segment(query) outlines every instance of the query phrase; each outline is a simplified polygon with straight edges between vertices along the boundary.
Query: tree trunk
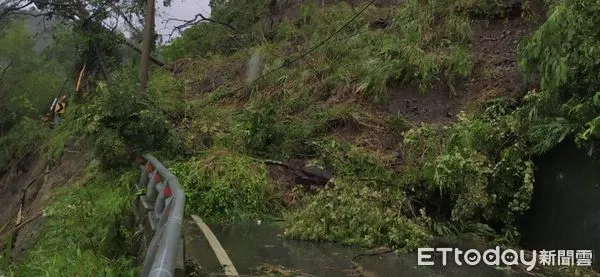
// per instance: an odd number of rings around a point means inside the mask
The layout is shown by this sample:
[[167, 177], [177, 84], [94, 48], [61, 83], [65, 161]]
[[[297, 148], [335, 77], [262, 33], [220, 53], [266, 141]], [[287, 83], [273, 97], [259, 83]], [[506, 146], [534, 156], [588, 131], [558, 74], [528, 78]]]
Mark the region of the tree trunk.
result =
[[150, 53], [153, 47], [154, 22], [155, 4], [155, 0], [147, 0], [147, 7], [144, 22], [144, 31], [143, 44], [142, 51], [140, 59], [139, 76], [141, 86], [140, 93], [143, 97], [147, 91], [148, 73], [150, 58]]

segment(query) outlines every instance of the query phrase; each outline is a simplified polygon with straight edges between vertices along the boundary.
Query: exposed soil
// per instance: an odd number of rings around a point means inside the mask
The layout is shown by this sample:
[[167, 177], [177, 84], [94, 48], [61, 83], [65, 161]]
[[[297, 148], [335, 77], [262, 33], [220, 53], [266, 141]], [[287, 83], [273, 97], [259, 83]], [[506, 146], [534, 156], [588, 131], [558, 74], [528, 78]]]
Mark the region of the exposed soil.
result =
[[235, 79], [234, 76], [245, 76], [245, 63], [229, 62], [218, 65], [213, 65], [207, 68], [205, 64], [191, 59], [182, 59], [171, 65], [169, 69], [175, 78], [177, 78], [186, 73], [198, 74], [203, 77], [198, 79], [194, 78], [185, 81], [185, 100], [188, 101], [196, 100], [202, 97], [207, 93], [213, 91], [221, 86], [228, 79]]
[[454, 121], [455, 115], [462, 109], [464, 104], [468, 102], [467, 95], [459, 93], [456, 97], [451, 94], [450, 89], [444, 84], [439, 82], [434, 85], [432, 89], [426, 92], [421, 92], [417, 85], [403, 85], [395, 84], [389, 87], [390, 100], [388, 106], [383, 108], [389, 112], [406, 118], [413, 122], [418, 123], [422, 122], [429, 123], [437, 123], [442, 124]]
[[[7, 171], [0, 182], [0, 203], [3, 203], [3, 208], [0, 212], [0, 236], [4, 237], [3, 235], [7, 233], [16, 223], [17, 216], [21, 207], [21, 203], [25, 204], [22, 210], [22, 216], [25, 217], [28, 215], [27, 210], [34, 207], [28, 205], [31, 201], [32, 195], [36, 194], [39, 190], [43, 181], [44, 166], [40, 164], [35, 156], [30, 155], [26, 155], [21, 159], [15, 161], [13, 167]], [[23, 168], [22, 172], [19, 168]]]
[[275, 182], [277, 184], [285, 187], [290, 188], [295, 184], [295, 174], [296, 168], [302, 168], [306, 163], [306, 161], [299, 159], [291, 159], [284, 162], [288, 166], [270, 163], [267, 163], [268, 175], [271, 181]]
[[497, 20], [490, 22], [480, 20], [475, 22], [476, 37], [473, 43], [472, 48], [473, 69], [469, 80], [466, 86], [467, 94], [474, 95], [478, 95], [483, 99], [488, 99], [501, 96], [516, 98], [522, 96], [528, 88], [524, 83], [521, 72], [518, 67], [517, 54], [516, 52], [518, 43], [526, 36], [534, 31], [541, 23], [530, 21], [524, 18], [517, 18], [508, 21], [502, 20]]
[[[416, 85], [396, 84], [390, 85], [389, 90], [390, 100], [388, 105], [372, 109], [363, 103], [366, 113], [380, 119], [387, 115], [392, 114], [404, 117], [414, 124], [424, 123], [437, 124], [448, 124], [456, 121], [458, 113], [467, 109], [472, 105], [499, 97], [519, 99], [530, 89], [530, 85], [525, 84], [518, 66], [517, 53], [517, 44], [540, 25], [542, 21], [523, 17], [513, 11], [504, 18], [489, 20], [478, 19], [473, 21], [474, 33], [471, 47], [472, 51], [472, 68], [470, 76], [454, 86], [454, 94], [443, 80], [433, 84], [432, 88], [423, 94]], [[397, 162], [401, 163], [401, 155], [398, 151], [398, 144], [401, 139], [399, 135], [378, 124], [362, 124], [349, 120], [328, 121], [326, 133], [344, 141], [379, 152], [398, 156]], [[280, 166], [270, 165], [268, 167], [271, 179], [284, 187], [291, 188], [295, 183], [293, 172]], [[341, 93], [342, 100], [339, 95], [330, 98], [326, 101], [325, 105], [334, 105], [341, 102], [347, 104], [358, 101], [352, 97], [348, 98], [346, 93]]]
[[270, 163], [266, 163], [268, 173], [268, 177], [269, 181], [273, 184], [276, 191], [281, 195], [284, 202], [288, 207], [292, 207], [298, 204], [299, 197], [297, 193], [294, 189], [296, 184], [295, 180], [296, 180], [295, 168], [299, 168], [303, 167], [306, 163], [306, 161], [298, 159], [291, 159], [283, 163], [287, 165], [282, 165]]
[[456, 96], [452, 95], [450, 89], [442, 81], [435, 84], [431, 90], [421, 93], [416, 86], [394, 85], [390, 87], [391, 102], [387, 108], [389, 112], [404, 116], [416, 123], [422, 122], [443, 124], [452, 122], [456, 120], [456, 114], [467, 109], [469, 105], [499, 97], [512, 98], [519, 98], [525, 94], [529, 87], [524, 82], [518, 64], [516, 51], [518, 43], [526, 36], [534, 31], [541, 23], [525, 18], [518, 17], [505, 19], [485, 20], [477, 20], [473, 22], [475, 32], [472, 44], [472, 72], [466, 81], [455, 88]]
[[[0, 237], [6, 239], [9, 233], [17, 227], [21, 227], [13, 233], [13, 260], [18, 259], [23, 251], [32, 247], [38, 236], [43, 217], [38, 215], [42, 212], [46, 199], [51, 195], [51, 191], [72, 182], [81, 176], [85, 167], [90, 161], [89, 156], [72, 148], [66, 150], [60, 161], [54, 167], [42, 163], [38, 157], [33, 156], [20, 162], [19, 168], [25, 168], [24, 172], [16, 173], [17, 167], [10, 169], [0, 183], [0, 201], [4, 206], [0, 214]], [[0, 249], [5, 248], [4, 241], [0, 239]]]

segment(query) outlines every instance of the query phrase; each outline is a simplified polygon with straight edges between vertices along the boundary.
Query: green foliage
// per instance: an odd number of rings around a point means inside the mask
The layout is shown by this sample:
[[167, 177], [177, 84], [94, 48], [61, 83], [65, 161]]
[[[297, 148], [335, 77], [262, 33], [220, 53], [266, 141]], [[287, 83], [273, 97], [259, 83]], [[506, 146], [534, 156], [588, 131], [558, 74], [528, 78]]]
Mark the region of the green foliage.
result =
[[[54, 132], [50, 132], [49, 126], [38, 121], [38, 116], [46, 113], [59, 89], [64, 83], [65, 69], [69, 64], [59, 57], [71, 48], [66, 45], [55, 44], [40, 51], [35, 49], [36, 39], [27, 29], [22, 21], [15, 20], [6, 23], [0, 31], [0, 147], [4, 150], [0, 154], [0, 169], [5, 167], [9, 161], [16, 160], [27, 152], [40, 155], [44, 161], [55, 159], [61, 156], [65, 140], [74, 133], [68, 128], [60, 128]], [[72, 60], [72, 51], [69, 58]]]
[[331, 169], [336, 176], [341, 176], [353, 179], [376, 179], [388, 183], [396, 183], [400, 181], [392, 170], [387, 165], [384, 157], [380, 157], [368, 150], [335, 140], [325, 140], [316, 143], [317, 153], [321, 154], [318, 160], [320, 165], [328, 169]]
[[[267, 97], [281, 97], [291, 102], [301, 96], [305, 99], [328, 97], [337, 93], [350, 91], [378, 102], [387, 100], [387, 85], [392, 81], [415, 82], [424, 90], [441, 77], [451, 86], [470, 72], [469, 48], [471, 28], [467, 18], [453, 12], [455, 7], [440, 1], [408, 1], [395, 9], [371, 7], [316, 51], [295, 64], [293, 69], [285, 67], [257, 83], [255, 96], [263, 99]], [[261, 74], [280, 67], [300, 53], [304, 52], [325, 40], [353, 17], [354, 9], [345, 3], [334, 5], [323, 11], [311, 2], [300, 6], [300, 15], [296, 18], [286, 18], [274, 28], [272, 37], [265, 35], [266, 31], [254, 32], [249, 30], [247, 36], [257, 36], [255, 41], [264, 43], [259, 47], [263, 56], [264, 65]], [[185, 34], [163, 49], [163, 53], [175, 59], [192, 50], [190, 56], [217, 51], [222, 54], [245, 53], [255, 44], [244, 42], [239, 44], [245, 48], [235, 49], [221, 40], [235, 37], [222, 30], [223, 26], [212, 24], [199, 24], [187, 30]], [[251, 13], [254, 9], [230, 0], [226, 5], [236, 5], [222, 14], [236, 14], [240, 12], [252, 18], [261, 19], [261, 13]], [[232, 22], [239, 20], [241, 26], [252, 25], [253, 21], [243, 16], [234, 16]], [[261, 30], [263, 21], [269, 21], [265, 18], [253, 27]], [[249, 1], [246, 5], [257, 5], [258, 2]], [[385, 25], [379, 27], [373, 27], [378, 22]], [[219, 60], [220, 56], [214, 56], [214, 60]], [[246, 76], [233, 76], [238, 79]], [[204, 63], [212, 64], [210, 59]]]
[[245, 114], [241, 115], [242, 120], [244, 120], [242, 128], [246, 134], [244, 138], [246, 148], [252, 151], [260, 152], [265, 151], [267, 147], [272, 147], [276, 144], [281, 144], [282, 138], [282, 133], [277, 130], [275, 125], [277, 121], [275, 110], [271, 105], [266, 107], [263, 107], [256, 110], [250, 110]]
[[231, 115], [236, 112], [231, 109], [212, 106], [204, 107], [197, 107], [195, 105], [189, 107], [190, 112], [187, 118], [182, 122], [181, 126], [177, 126], [179, 132], [184, 134], [183, 141], [185, 149], [193, 153], [203, 151], [214, 145], [219, 146], [232, 146], [234, 139], [230, 133]]
[[62, 68], [69, 69], [75, 66], [77, 60], [72, 57], [76, 51], [77, 46], [83, 44], [84, 40], [81, 35], [76, 32], [73, 27], [63, 23], [58, 23], [52, 27], [52, 43], [42, 52], [50, 59], [56, 61], [56, 63], [62, 65]]
[[402, 63], [408, 63], [413, 68], [409, 68], [408, 75], [416, 77], [422, 87], [427, 87], [436, 76], [441, 73], [448, 78], [451, 86], [455, 78], [466, 77], [470, 70], [468, 43], [470, 43], [471, 29], [469, 20], [452, 12], [454, 8], [445, 1], [431, 1], [426, 4], [421, 1], [408, 1], [406, 5], [401, 7], [396, 13], [394, 28], [398, 32], [400, 39], [393, 48], [388, 49], [390, 55], [399, 55]]
[[380, 157], [364, 149], [334, 140], [326, 140], [316, 144], [317, 153], [322, 154], [312, 163], [332, 171], [335, 177], [330, 184], [331, 188], [319, 191], [315, 196], [307, 199], [307, 205], [301, 209], [292, 212], [287, 221], [286, 235], [293, 238], [331, 241], [368, 247], [379, 245], [387, 245], [396, 248], [413, 249], [427, 244], [431, 236], [427, 228], [429, 220], [425, 214], [417, 215], [413, 205], [403, 191], [404, 185], [411, 181], [388, 167], [386, 157]]
[[[62, 155], [66, 142], [70, 139], [77, 139], [82, 133], [83, 128], [75, 123], [70, 116], [63, 119], [62, 123], [52, 129], [47, 123], [23, 117], [6, 135], [0, 138], [0, 146], [3, 150], [0, 154], [0, 169], [4, 169], [12, 161], [16, 161], [23, 155], [27, 153], [35, 155], [40, 158], [42, 162], [57, 161]], [[109, 141], [108, 145], [113, 146]]]
[[264, 35], [262, 28], [253, 25], [260, 21], [267, 22], [268, 18], [267, 13], [267, 1], [257, 1], [235, 0], [228, 1], [218, 0], [210, 0], [211, 12], [211, 19], [223, 24], [215, 23], [197, 24], [187, 29], [183, 32], [182, 36], [176, 39], [167, 46], [160, 49], [160, 54], [168, 60], [176, 60], [188, 56], [199, 56], [203, 57], [218, 54], [230, 55], [237, 51], [243, 50], [249, 46], [259, 41], [260, 36]]
[[175, 135], [170, 128], [171, 124], [164, 110], [155, 104], [162, 103], [160, 80], [150, 90], [152, 94], [146, 97], [140, 96], [136, 89], [133, 71], [124, 70], [113, 79], [111, 88], [101, 82], [96, 91], [97, 93], [90, 103], [71, 110], [69, 115], [72, 120], [71, 126], [82, 126], [82, 132], [95, 140], [96, 153], [109, 167], [128, 162], [127, 155], [132, 151], [149, 151], [170, 150], [175, 151], [180, 145]]
[[458, 11], [466, 12], [473, 15], [483, 17], [499, 17], [504, 16], [508, 7], [507, 3], [510, 1], [498, 0], [459, 0], [454, 3]]
[[[377, 102], [387, 100], [387, 85], [392, 81], [417, 82], [425, 91], [438, 76], [444, 76], [451, 86], [455, 79], [464, 77], [471, 71], [467, 48], [470, 41], [470, 27], [467, 19], [450, 13], [450, 7], [433, 3], [425, 3], [421, 1], [408, 1], [395, 10], [372, 7], [315, 53], [308, 65], [312, 67], [315, 76], [324, 76], [322, 81], [325, 87], [332, 86], [338, 89], [349, 89], [357, 93], [363, 93]], [[325, 37], [348, 21], [353, 14], [351, 6], [340, 4], [327, 9], [324, 13], [316, 11], [316, 7], [307, 4], [304, 8], [310, 16], [296, 20], [296, 25], [301, 25], [294, 30], [293, 25], [283, 23], [277, 27], [290, 34], [281, 37], [300, 37], [299, 41], [305, 42], [299, 49], [305, 49], [322, 41]], [[371, 22], [381, 21], [388, 25], [381, 29], [372, 30]], [[439, 14], [441, 20], [432, 20]]]
[[120, 223], [120, 218], [129, 208], [131, 197], [129, 188], [134, 181], [137, 174], [130, 172], [123, 174], [119, 172], [102, 173], [92, 168], [87, 176], [77, 185], [59, 190], [45, 210], [46, 215], [43, 227], [40, 231], [41, 236], [35, 247], [27, 252], [24, 258], [10, 268], [8, 276], [133, 276], [137, 274], [137, 269], [134, 265], [132, 256], [128, 256], [127, 249], [131, 247], [130, 234]]
[[259, 17], [266, 15], [267, 2], [261, 1], [256, 1], [234, 0], [230, 1], [220, 0], [212, 0], [208, 3], [211, 9], [211, 17], [218, 21], [233, 24], [239, 28], [246, 28], [256, 22]]
[[457, 221], [468, 220], [473, 219], [474, 215], [486, 210], [489, 198], [486, 192], [488, 177], [491, 171], [484, 155], [474, 152], [468, 153], [452, 152], [450, 154], [446, 154], [439, 157], [435, 160], [435, 173], [433, 176], [433, 183], [437, 185], [442, 193], [447, 193], [454, 202], [454, 207], [452, 210], [452, 220]]
[[[550, 134], [552, 138], [562, 138], [571, 133], [575, 133], [579, 142], [590, 142], [599, 138], [598, 127], [600, 122], [597, 115], [600, 109], [598, 98], [600, 87], [600, 79], [597, 73], [600, 68], [600, 38], [597, 34], [597, 27], [600, 22], [597, 15], [600, 11], [600, 7], [581, 0], [564, 0], [555, 2], [552, 7], [547, 20], [527, 41], [519, 46], [520, 64], [529, 77], [540, 76], [542, 94], [551, 100], [553, 110], [540, 112], [536, 115], [540, 123], [534, 131], [538, 133]], [[552, 144], [546, 143], [539, 150], [547, 149]]]
[[54, 60], [49, 58], [47, 54], [40, 53], [34, 49], [36, 41], [33, 35], [29, 33], [21, 21], [13, 21], [0, 30], [0, 136], [3, 131], [9, 129], [11, 125], [17, 122], [24, 116], [36, 118], [41, 114], [46, 112], [56, 94], [57, 89], [62, 85], [64, 76], [63, 71], [65, 67]]
[[167, 46], [159, 49], [159, 54], [167, 60], [172, 61], [185, 57], [194, 56], [211, 56], [215, 54], [230, 54], [243, 48], [249, 41], [241, 41], [241, 38], [235, 36], [231, 30], [221, 25], [208, 23], [210, 24], [200, 24], [187, 29], [183, 32], [182, 37], [176, 39]]
[[[510, 239], [502, 243], [513, 244], [518, 238], [518, 234], [514, 231], [515, 219], [528, 210], [533, 192], [533, 163], [530, 157], [540, 146], [535, 147], [539, 142], [529, 140], [520, 132], [530, 132], [526, 120], [514, 120], [521, 117], [523, 110], [514, 111], [504, 108], [503, 102], [491, 104], [480, 116], [460, 115], [457, 124], [437, 130], [425, 125], [407, 132], [404, 139], [409, 162], [405, 166], [407, 170], [429, 185], [429, 195], [440, 192], [450, 203], [451, 208], [449, 220], [455, 223], [457, 228], [466, 232], [474, 223], [500, 226], [494, 231], [510, 233]], [[527, 124], [515, 126], [515, 122]], [[488, 235], [489, 239], [496, 237]], [[423, 170], [418, 171], [415, 167]]]
[[129, 158], [129, 154], [126, 146], [123, 140], [118, 133], [110, 129], [105, 129], [99, 136], [95, 138], [94, 152], [95, 156], [99, 159], [102, 165], [106, 168], [113, 168], [128, 165], [130, 161]]
[[401, 203], [406, 200], [402, 192], [390, 188], [378, 189], [374, 187], [368, 186], [369, 182], [353, 182], [336, 179], [334, 188], [320, 191], [308, 205], [291, 216], [288, 227], [285, 232], [286, 236], [299, 239], [332, 241], [369, 247], [380, 245], [388, 245], [395, 248], [415, 249], [426, 245], [431, 238], [426, 228], [416, 222], [423, 219], [410, 220], [399, 213]]
[[[59, 124], [57, 128], [56, 126], [53, 131], [47, 133], [44, 139], [44, 143], [41, 144], [41, 150], [37, 151], [41, 154], [42, 161], [55, 161], [59, 160], [63, 153], [66, 144], [69, 139], [72, 139], [80, 135], [74, 127], [73, 125]], [[42, 126], [47, 129], [49, 126]]]
[[3, 149], [0, 153], [0, 169], [4, 168], [12, 161], [18, 160], [24, 154], [31, 151], [32, 152], [40, 151], [43, 144], [39, 143], [49, 137], [50, 131], [47, 127], [40, 122], [25, 118], [14, 127], [10, 131], [6, 136], [0, 137], [0, 149]]
[[600, 86], [600, 80], [595, 73], [600, 65], [597, 58], [600, 54], [598, 46], [600, 38], [596, 35], [596, 28], [600, 22], [596, 15], [600, 9], [597, 5], [588, 5], [588, 2], [579, 0], [558, 1], [553, 7], [548, 19], [532, 37], [525, 43], [521, 45], [521, 65], [530, 73], [540, 72], [541, 76], [541, 89], [550, 91], [568, 99], [571, 95], [580, 96], [593, 96], [598, 90]]
[[266, 169], [262, 162], [254, 160], [246, 156], [224, 150], [214, 149], [201, 158], [193, 158], [185, 162], [177, 163], [169, 167], [172, 173], [178, 177], [179, 181], [183, 184], [186, 195], [186, 214], [197, 214], [210, 221], [221, 221], [228, 222], [260, 219], [264, 216], [274, 215], [277, 211], [273, 209], [272, 191], [268, 184]]
[[237, 132], [243, 143], [243, 148], [252, 154], [260, 156], [267, 156], [273, 158], [282, 158], [303, 154], [311, 150], [307, 142], [312, 134], [313, 130], [312, 126], [289, 120], [283, 120], [278, 118], [275, 108], [271, 105], [261, 105], [255, 108], [249, 108], [236, 116], [236, 121], [238, 124], [234, 126], [234, 132]]
[[0, 270], [3, 268], [8, 268], [9, 265], [12, 258], [13, 242], [14, 237], [13, 234], [9, 234], [4, 251], [4, 253], [0, 258]]

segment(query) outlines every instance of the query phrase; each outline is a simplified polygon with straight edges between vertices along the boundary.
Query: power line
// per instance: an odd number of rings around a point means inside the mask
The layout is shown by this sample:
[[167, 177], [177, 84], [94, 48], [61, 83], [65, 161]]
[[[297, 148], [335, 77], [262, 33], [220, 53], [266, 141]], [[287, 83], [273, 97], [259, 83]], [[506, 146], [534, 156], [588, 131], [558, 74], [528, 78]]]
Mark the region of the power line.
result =
[[227, 94], [233, 94], [243, 89], [257, 81], [273, 73], [286, 67], [303, 58], [325, 44], [345, 28], [349, 26], [354, 20], [364, 12], [367, 8], [373, 4], [377, 0], [372, 0], [357, 13], [347, 22], [333, 33], [325, 39], [297, 57], [287, 62], [285, 62], [280, 66], [260, 76], [248, 83], [232, 91]]

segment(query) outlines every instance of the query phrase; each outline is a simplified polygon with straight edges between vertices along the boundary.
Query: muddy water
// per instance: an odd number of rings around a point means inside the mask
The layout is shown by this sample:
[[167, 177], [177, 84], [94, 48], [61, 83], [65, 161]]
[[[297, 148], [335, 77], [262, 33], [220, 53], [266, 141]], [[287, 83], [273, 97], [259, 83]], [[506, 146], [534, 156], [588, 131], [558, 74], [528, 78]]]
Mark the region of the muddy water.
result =
[[536, 162], [535, 187], [531, 209], [523, 219], [522, 225], [523, 235], [522, 243], [524, 247], [532, 249], [592, 249], [595, 267], [599, 267], [600, 243], [600, 159], [588, 157], [586, 149], [579, 149], [572, 143], [566, 143], [554, 149]]
[[[358, 254], [365, 253], [365, 250], [328, 243], [320, 243], [286, 240], [278, 237], [282, 229], [276, 225], [264, 224], [249, 224], [228, 226], [210, 225], [213, 231], [227, 252], [238, 272], [244, 275], [249, 275], [256, 272], [255, 268], [264, 263], [284, 266], [310, 275], [326, 277], [358, 276], [353, 269], [352, 258]], [[391, 253], [378, 256], [364, 256], [357, 259], [358, 264], [373, 276], [448, 277], [493, 276], [525, 276], [484, 266], [454, 266], [441, 267], [440, 257], [436, 257], [436, 266], [417, 266], [417, 254], [402, 254], [398, 256]], [[220, 266], [208, 243], [193, 222], [188, 220], [183, 227], [186, 235], [186, 258], [197, 262], [208, 272], [220, 272]]]

